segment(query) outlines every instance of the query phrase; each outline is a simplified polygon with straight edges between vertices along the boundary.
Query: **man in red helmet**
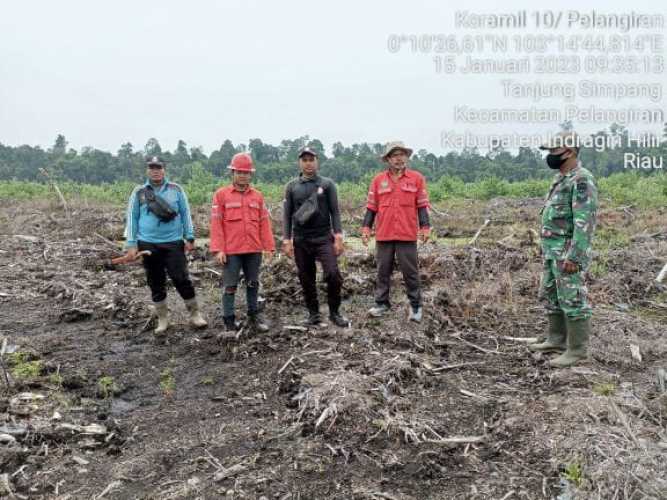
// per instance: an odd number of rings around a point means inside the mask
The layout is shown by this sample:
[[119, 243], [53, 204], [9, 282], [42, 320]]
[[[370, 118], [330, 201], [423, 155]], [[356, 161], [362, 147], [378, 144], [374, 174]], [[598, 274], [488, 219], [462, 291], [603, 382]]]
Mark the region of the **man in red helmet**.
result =
[[213, 196], [210, 226], [210, 249], [219, 264], [223, 265], [223, 292], [222, 299], [224, 324], [227, 330], [237, 330], [235, 315], [235, 296], [242, 269], [246, 282], [246, 294], [248, 321], [250, 327], [263, 333], [270, 329], [262, 319], [258, 307], [259, 275], [263, 251], [270, 260], [275, 249], [270, 217], [262, 194], [250, 185], [254, 169], [251, 156], [246, 153], [238, 153], [233, 157], [228, 169], [232, 170], [232, 184], [217, 190]]

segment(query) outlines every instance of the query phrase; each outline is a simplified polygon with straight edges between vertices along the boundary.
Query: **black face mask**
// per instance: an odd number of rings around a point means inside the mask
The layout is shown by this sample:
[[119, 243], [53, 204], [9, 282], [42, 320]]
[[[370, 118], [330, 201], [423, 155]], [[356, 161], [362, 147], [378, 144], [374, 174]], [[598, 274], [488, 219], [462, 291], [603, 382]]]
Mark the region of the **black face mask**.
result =
[[548, 166], [552, 169], [559, 169], [566, 162], [568, 158], [562, 158], [563, 153], [559, 155], [553, 154], [548, 154], [546, 158], [546, 162]]

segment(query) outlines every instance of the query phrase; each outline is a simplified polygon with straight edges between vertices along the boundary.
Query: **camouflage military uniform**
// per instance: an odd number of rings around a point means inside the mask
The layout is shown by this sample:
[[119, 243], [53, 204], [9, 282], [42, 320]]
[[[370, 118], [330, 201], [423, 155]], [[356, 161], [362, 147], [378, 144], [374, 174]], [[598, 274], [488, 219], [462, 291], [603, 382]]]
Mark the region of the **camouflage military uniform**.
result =
[[[558, 174], [553, 182], [541, 213], [541, 243], [544, 263], [540, 295], [547, 303], [547, 310], [552, 313], [562, 311], [570, 319], [586, 319], [591, 317], [591, 308], [587, 301], [587, 292], [584, 282], [584, 274], [591, 261], [591, 243], [596, 223], [597, 199], [597, 191], [592, 174], [580, 165], [564, 175]], [[579, 265], [576, 273], [564, 273], [562, 264], [567, 260]]]

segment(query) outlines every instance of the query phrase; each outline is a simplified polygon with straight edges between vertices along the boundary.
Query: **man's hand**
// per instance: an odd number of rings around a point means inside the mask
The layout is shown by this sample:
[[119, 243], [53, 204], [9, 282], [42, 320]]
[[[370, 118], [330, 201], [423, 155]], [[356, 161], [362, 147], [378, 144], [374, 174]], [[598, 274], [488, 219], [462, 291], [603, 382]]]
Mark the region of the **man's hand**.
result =
[[563, 271], [568, 274], [572, 274], [578, 272], [579, 270], [579, 265], [574, 262], [567, 260], [566, 259], [563, 263]]
[[286, 255], [291, 258], [293, 258], [294, 254], [293, 241], [291, 240], [283, 240], [282, 247], [282, 252]]
[[366, 227], [365, 226], [362, 230], [361, 241], [364, 246], [368, 246], [369, 241], [371, 236], [371, 233], [370, 228]]
[[221, 265], [225, 265], [227, 260], [226, 255], [224, 252], [218, 252], [215, 254], [215, 258], [217, 262]]
[[270, 263], [273, 259], [274, 255], [274, 251], [264, 251], [263, 254], [263, 259], [268, 263]]
[[195, 247], [194, 242], [186, 241], [184, 247], [186, 253], [189, 253], [193, 251]]
[[338, 256], [342, 255], [344, 252], [344, 248], [343, 235], [341, 234], [337, 234], [335, 235], [334, 244], [334, 253], [337, 257]]
[[137, 257], [138, 252], [138, 248], [136, 247], [131, 247], [127, 249], [126, 257], [127, 255], [128, 260], [132, 261], [136, 259]]
[[424, 227], [419, 229], [419, 240], [421, 243], [425, 243], [429, 240], [430, 236], [430, 228], [428, 227]]

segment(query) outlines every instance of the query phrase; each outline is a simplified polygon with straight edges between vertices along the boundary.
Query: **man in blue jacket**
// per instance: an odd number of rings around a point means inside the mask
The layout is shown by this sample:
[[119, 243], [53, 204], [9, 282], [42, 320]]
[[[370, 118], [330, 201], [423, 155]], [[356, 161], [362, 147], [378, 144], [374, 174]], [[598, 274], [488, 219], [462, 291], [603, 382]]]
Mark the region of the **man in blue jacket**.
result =
[[199, 310], [193, 286], [189, 276], [185, 253], [194, 250], [194, 231], [187, 197], [181, 186], [168, 181], [165, 175], [166, 162], [155, 156], [147, 160], [147, 181], [133, 190], [128, 203], [125, 234], [128, 256], [131, 260], [141, 251], [151, 251], [150, 255], [144, 256], [143, 262], [158, 321], [155, 335], [164, 335], [169, 325], [166, 297], [166, 275], [168, 274], [190, 313], [190, 323], [197, 328], [208, 326]]

